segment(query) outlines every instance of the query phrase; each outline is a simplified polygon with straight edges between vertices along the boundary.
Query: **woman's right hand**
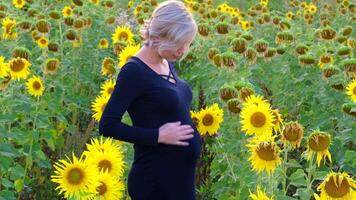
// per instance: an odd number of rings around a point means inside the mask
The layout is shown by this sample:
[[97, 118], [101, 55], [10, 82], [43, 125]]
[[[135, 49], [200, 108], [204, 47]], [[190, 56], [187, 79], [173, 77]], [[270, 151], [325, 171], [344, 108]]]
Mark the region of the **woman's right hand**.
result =
[[193, 133], [194, 131], [195, 130], [191, 127], [192, 126], [187, 124], [182, 126], [180, 121], [176, 121], [178, 122], [174, 122], [166, 123], [159, 128], [159, 132], [158, 143], [162, 143], [167, 144], [184, 146], [188, 146], [189, 144], [188, 142], [184, 142], [184, 140], [190, 139], [194, 137]]

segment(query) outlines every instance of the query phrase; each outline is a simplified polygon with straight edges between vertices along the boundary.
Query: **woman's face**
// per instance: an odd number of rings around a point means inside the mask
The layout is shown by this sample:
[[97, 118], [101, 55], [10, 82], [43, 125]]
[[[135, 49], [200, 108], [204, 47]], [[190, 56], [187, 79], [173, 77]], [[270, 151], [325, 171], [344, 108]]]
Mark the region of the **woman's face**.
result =
[[184, 43], [178, 44], [177, 43], [176, 47], [168, 50], [163, 50], [158, 52], [161, 57], [169, 61], [173, 62], [179, 59], [189, 51], [189, 48], [192, 42], [192, 40], [190, 40]]

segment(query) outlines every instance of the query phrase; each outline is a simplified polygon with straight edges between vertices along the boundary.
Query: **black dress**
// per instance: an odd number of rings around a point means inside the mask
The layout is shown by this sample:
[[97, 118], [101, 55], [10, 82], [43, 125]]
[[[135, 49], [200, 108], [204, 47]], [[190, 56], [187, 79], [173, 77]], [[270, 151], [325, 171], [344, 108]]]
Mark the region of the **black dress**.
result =
[[[200, 154], [201, 148], [201, 138], [190, 116], [190, 109], [192, 98], [192, 94], [191, 87], [183, 80], [178, 77], [174, 69], [173, 63], [169, 62], [170, 74], [165, 76], [158, 74], [137, 57], [133, 56], [122, 68], [118, 76], [114, 90], [105, 108], [101, 119], [99, 123], [99, 131], [102, 135], [134, 144], [134, 160], [128, 178], [128, 190], [129, 194], [133, 200], [195, 200], [195, 172], [196, 164]], [[186, 140], [190, 146], [165, 145], [157, 142], [158, 138], [159, 127], [168, 122], [175, 122], [180, 120], [182, 124], [188, 124], [192, 126], [194, 130], [194, 138]], [[127, 109], [132, 121], [133, 126], [127, 125], [121, 122], [122, 117]], [[170, 82], [173, 78], [176, 83]]]

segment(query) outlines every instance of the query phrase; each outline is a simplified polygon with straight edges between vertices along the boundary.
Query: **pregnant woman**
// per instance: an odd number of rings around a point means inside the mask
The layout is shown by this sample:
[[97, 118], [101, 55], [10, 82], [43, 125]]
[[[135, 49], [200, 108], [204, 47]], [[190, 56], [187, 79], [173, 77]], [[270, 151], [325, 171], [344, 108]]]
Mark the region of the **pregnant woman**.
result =
[[[178, 1], [165, 1], [155, 9], [150, 19], [145, 25], [142, 31], [142, 35], [146, 42], [136, 55], [132, 56], [122, 68], [118, 76], [114, 90], [106, 106], [99, 124], [99, 131], [102, 135], [134, 144], [134, 160], [128, 178], [128, 192], [132, 200], [195, 200], [195, 168], [201, 149], [201, 138], [190, 116], [190, 109], [192, 98], [191, 88], [184, 79], [179, 78], [175, 71], [173, 62], [185, 56], [197, 32], [197, 24], [182, 2]], [[121, 122], [122, 116], [127, 110], [132, 121], [132, 127]]]

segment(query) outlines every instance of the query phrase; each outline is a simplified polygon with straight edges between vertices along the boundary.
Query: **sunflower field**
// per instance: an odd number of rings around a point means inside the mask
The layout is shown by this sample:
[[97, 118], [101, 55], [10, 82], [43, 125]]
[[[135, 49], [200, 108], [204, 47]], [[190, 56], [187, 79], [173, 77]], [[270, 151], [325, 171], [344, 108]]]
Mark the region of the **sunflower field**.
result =
[[[356, 2], [352, 0], [237, 0], [233, 1], [211, 0], [184, 0], [186, 7], [193, 14], [198, 26], [198, 32], [187, 57], [175, 63], [176, 72], [194, 89], [191, 116], [203, 140], [201, 155], [196, 170], [196, 200], [310, 200], [356, 200], [356, 194], [356, 16]], [[98, 130], [98, 122], [115, 85], [118, 73], [127, 60], [141, 48], [142, 42], [139, 31], [160, 1], [156, 0], [129, 1], [125, 0], [1, 0], [0, 8], [0, 200], [95, 199], [130, 199], [127, 190], [127, 177], [133, 158], [132, 144], [100, 136]], [[123, 118], [123, 123], [132, 124], [127, 112]]]

